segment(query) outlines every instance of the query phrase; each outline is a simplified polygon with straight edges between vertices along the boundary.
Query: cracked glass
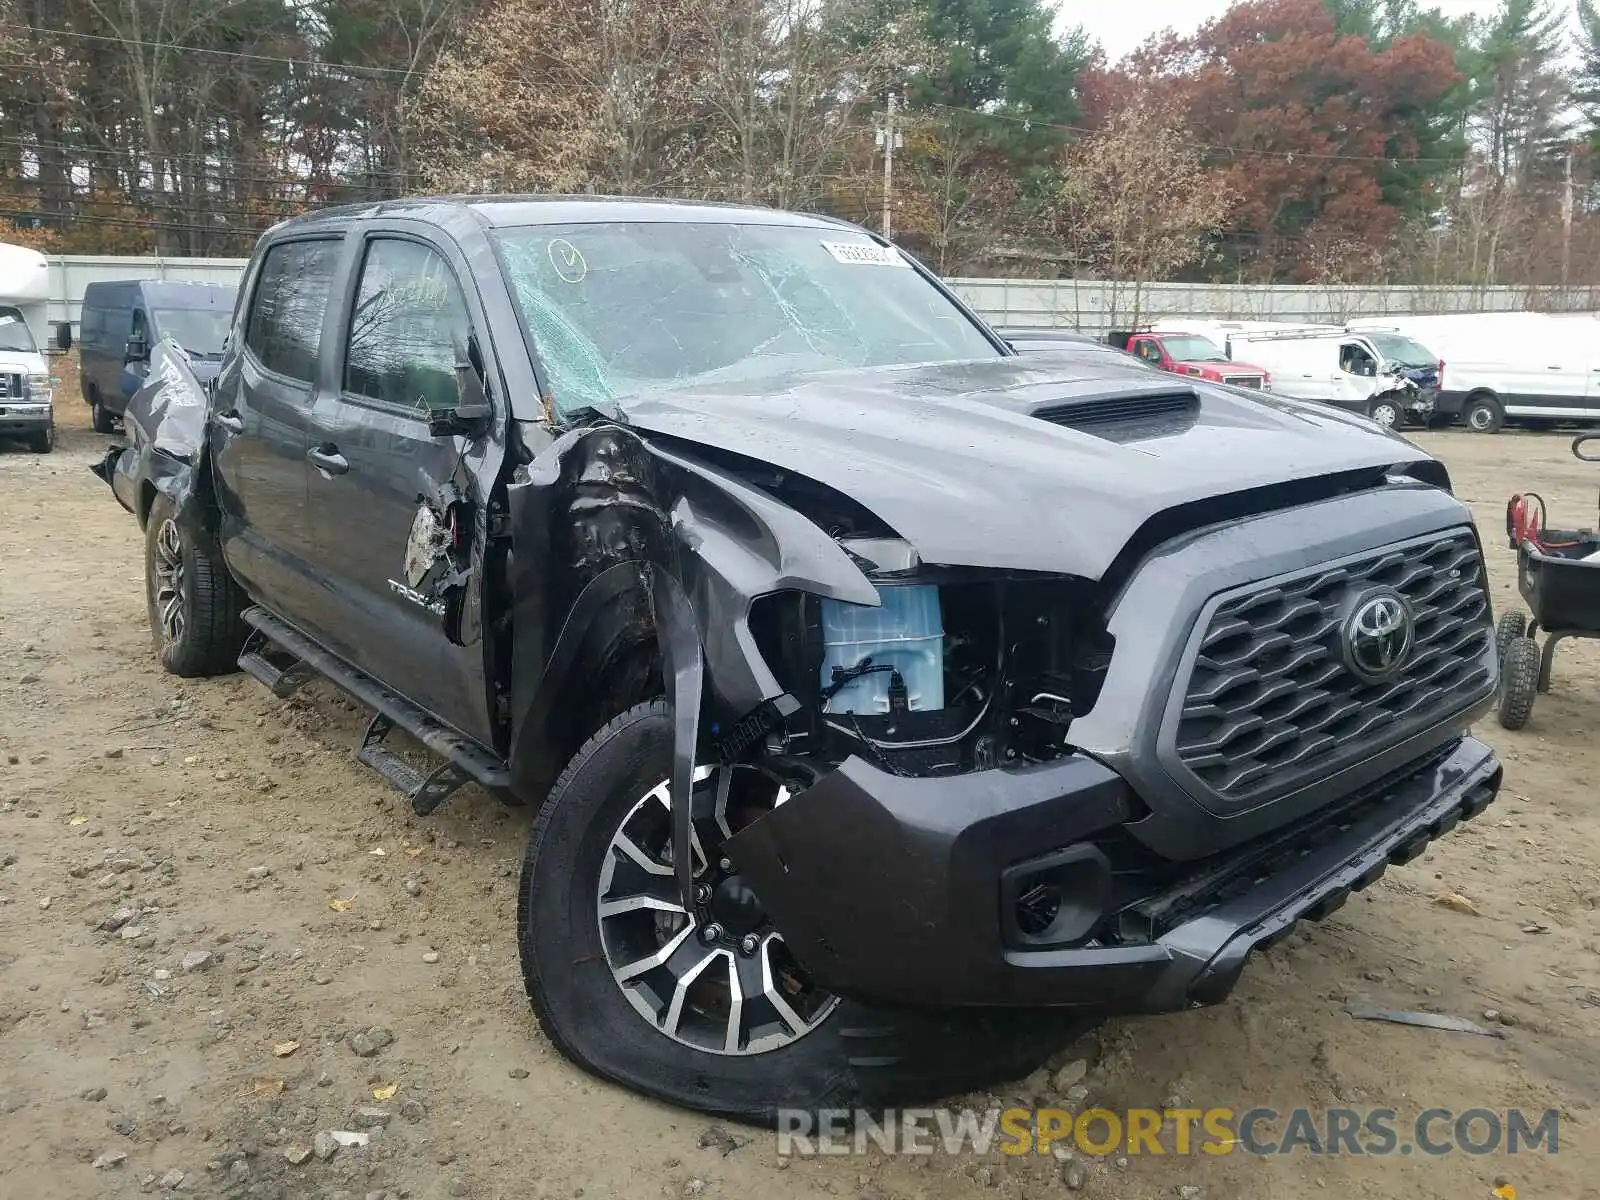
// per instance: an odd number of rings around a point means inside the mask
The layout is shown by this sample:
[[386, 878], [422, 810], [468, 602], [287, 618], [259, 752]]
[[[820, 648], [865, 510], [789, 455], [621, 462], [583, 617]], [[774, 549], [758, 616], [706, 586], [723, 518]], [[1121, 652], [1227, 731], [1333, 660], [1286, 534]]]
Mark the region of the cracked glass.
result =
[[503, 229], [495, 235], [522, 322], [540, 359], [559, 414], [643, 394], [706, 387], [748, 390], [789, 376], [834, 370], [994, 358], [1003, 353], [954, 305], [900, 255], [849, 229], [727, 223], [675, 222], [607, 222]]

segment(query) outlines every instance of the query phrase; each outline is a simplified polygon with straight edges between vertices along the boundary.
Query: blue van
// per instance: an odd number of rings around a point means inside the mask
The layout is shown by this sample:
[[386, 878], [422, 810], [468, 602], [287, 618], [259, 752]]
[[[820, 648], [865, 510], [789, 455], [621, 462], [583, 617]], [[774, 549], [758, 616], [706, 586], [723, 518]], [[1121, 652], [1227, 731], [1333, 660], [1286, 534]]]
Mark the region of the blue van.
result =
[[224, 342], [230, 327], [238, 287], [232, 284], [150, 281], [90, 282], [84, 293], [79, 330], [80, 366], [83, 397], [91, 408], [96, 432], [113, 433], [130, 397], [141, 386], [148, 371], [151, 347], [164, 337], [170, 337], [189, 352], [196, 373], [203, 383], [216, 375], [221, 363]]

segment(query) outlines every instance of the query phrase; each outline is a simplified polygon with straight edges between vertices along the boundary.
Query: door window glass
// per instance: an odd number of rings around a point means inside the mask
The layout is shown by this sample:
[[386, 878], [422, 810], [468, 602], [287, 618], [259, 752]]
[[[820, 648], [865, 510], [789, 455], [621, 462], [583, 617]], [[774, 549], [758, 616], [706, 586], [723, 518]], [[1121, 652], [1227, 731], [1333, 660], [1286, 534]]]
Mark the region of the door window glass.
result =
[[246, 330], [246, 345], [266, 370], [308, 383], [314, 382], [327, 301], [335, 273], [340, 246], [336, 240], [279, 243], [267, 252], [256, 287]]
[[1371, 377], [1376, 375], [1376, 363], [1371, 354], [1362, 346], [1355, 344], [1346, 344], [1341, 347], [1341, 369], [1347, 373], [1358, 376]]
[[1162, 354], [1158, 345], [1151, 340], [1141, 340], [1138, 344], [1137, 352], [1139, 356], [1150, 362], [1158, 364], [1162, 361]]
[[351, 324], [344, 380], [345, 391], [398, 407], [426, 410], [452, 409], [459, 403], [455, 370], [458, 350], [465, 347], [471, 326], [463, 295], [446, 261], [437, 251], [414, 241], [374, 240], [367, 250]]

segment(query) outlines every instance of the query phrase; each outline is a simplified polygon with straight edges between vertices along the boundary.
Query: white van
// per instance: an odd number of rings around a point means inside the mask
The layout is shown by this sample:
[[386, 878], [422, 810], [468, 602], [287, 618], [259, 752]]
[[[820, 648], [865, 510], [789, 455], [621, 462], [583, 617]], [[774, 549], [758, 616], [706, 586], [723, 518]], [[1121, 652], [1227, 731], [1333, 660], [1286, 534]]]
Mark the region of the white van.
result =
[[1494, 434], [1508, 421], [1600, 421], [1600, 321], [1586, 315], [1574, 316], [1528, 313], [1435, 315], [1351, 321], [1351, 328], [1364, 330], [1379, 322], [1426, 343], [1444, 359], [1447, 386], [1440, 396], [1440, 412], [1460, 413], [1469, 429]]
[[1399, 427], [1409, 419], [1426, 422], [1433, 417], [1440, 384], [1440, 360], [1428, 347], [1391, 329], [1350, 332], [1334, 326], [1238, 321], [1187, 322], [1186, 329], [1205, 333], [1221, 342], [1229, 357], [1247, 360], [1271, 372], [1273, 393], [1286, 397], [1331, 404], [1364, 414], [1387, 427]]
[[21, 438], [37, 453], [48, 453], [54, 446], [53, 383], [41, 345], [45, 335], [45, 316], [49, 294], [47, 264], [43, 255], [23, 247], [0, 243], [0, 439]]

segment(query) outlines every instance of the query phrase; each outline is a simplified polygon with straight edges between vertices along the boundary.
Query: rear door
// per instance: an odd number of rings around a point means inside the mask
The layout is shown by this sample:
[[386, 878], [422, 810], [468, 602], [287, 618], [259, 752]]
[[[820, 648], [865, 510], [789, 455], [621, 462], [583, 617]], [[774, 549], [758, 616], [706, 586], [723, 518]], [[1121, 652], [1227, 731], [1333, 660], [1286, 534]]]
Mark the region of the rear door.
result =
[[436, 587], [442, 571], [421, 582], [407, 567], [441, 560], [416, 550], [426, 544], [417, 521], [463, 516], [456, 543], [466, 560], [474, 530], [468, 514], [488, 500], [474, 491], [480, 478], [493, 478], [500, 439], [430, 435], [429, 415], [457, 406], [456, 355], [474, 335], [488, 363], [493, 361], [480, 301], [457, 246], [430, 230], [403, 223], [371, 226], [356, 249], [358, 271], [344, 300], [342, 354], [337, 381], [318, 401], [310, 428], [310, 496], [321, 556], [336, 567], [328, 582], [341, 617], [328, 629], [331, 648], [461, 732], [490, 746], [493, 732], [481, 643], [464, 647], [446, 635], [450, 617]]
[[313, 405], [330, 293], [336, 282], [343, 243], [341, 237], [323, 237], [279, 241], [266, 250], [239, 318], [240, 352], [231, 355], [213, 407], [212, 449], [224, 505], [224, 551], [230, 567], [254, 597], [290, 621], [315, 630], [325, 591], [316, 562], [316, 546], [308, 506], [307, 420]]

